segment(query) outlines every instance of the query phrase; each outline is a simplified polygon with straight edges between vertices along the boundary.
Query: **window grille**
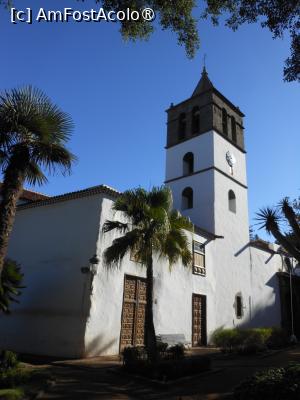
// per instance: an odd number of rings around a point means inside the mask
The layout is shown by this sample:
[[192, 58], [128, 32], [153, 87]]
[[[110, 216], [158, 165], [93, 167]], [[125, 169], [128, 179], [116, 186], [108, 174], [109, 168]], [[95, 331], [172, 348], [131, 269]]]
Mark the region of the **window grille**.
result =
[[205, 276], [206, 274], [205, 255], [205, 246], [199, 242], [195, 241], [193, 241], [193, 273], [199, 275]]

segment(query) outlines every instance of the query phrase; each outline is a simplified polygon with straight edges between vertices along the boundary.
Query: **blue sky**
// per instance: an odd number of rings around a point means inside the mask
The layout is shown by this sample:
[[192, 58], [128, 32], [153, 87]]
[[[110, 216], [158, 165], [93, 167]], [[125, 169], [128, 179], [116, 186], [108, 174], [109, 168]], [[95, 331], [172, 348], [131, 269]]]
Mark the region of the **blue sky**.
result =
[[[274, 204], [284, 196], [298, 197], [300, 185], [299, 150], [300, 146], [299, 121], [300, 117], [299, 106], [300, 99], [299, 84], [282, 82], [283, 61], [289, 54], [289, 39], [272, 40], [270, 32], [257, 25], [247, 25], [234, 32], [223, 26], [215, 28], [207, 21], [199, 21], [201, 48], [194, 60], [188, 60], [182, 47], [178, 46], [174, 34], [157, 29], [148, 42], [125, 43], [119, 35], [117, 23], [59, 23], [10, 24], [8, 12], [0, 9], [1, 61], [0, 88], [5, 89], [30, 83], [45, 91], [61, 108], [72, 116], [76, 127], [69, 146], [79, 159], [70, 177], [65, 178], [58, 176], [50, 177], [49, 184], [36, 190], [51, 194], [58, 194], [104, 183], [121, 190], [141, 185], [146, 188], [161, 184], [164, 180], [166, 128], [166, 117], [165, 110], [172, 102], [176, 103], [188, 98], [199, 80], [203, 62], [203, 53], [207, 54], [207, 70], [214, 85], [246, 114], [245, 123], [246, 147], [247, 151], [250, 219], [261, 206]], [[43, 7], [49, 9], [62, 9], [61, 0], [39, 0], [25, 1], [15, 0], [15, 7]], [[84, 3], [69, 0], [63, 2], [64, 7], [87, 9], [96, 6], [92, 0]]]

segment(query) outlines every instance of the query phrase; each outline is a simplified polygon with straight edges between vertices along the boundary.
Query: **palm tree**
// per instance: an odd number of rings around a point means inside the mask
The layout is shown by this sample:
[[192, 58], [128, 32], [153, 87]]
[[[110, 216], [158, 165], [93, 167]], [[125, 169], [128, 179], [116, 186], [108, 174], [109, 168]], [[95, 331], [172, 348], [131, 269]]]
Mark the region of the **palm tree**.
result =
[[18, 200], [22, 192], [25, 181], [31, 184], [42, 184], [48, 181], [43, 171], [54, 172], [58, 167], [63, 173], [70, 172], [72, 163], [75, 158], [67, 149], [65, 145], [69, 138], [73, 127], [71, 118], [63, 112], [41, 91], [29, 86], [19, 89], [14, 89], [0, 94], [0, 163], [3, 175], [2, 198], [0, 206], [0, 278], [2, 273], [5, 258], [7, 250], [9, 237], [13, 226]]
[[21, 289], [23, 289], [22, 283], [23, 277], [20, 266], [14, 261], [6, 258], [4, 265], [3, 272], [1, 276], [0, 285], [0, 312], [7, 314], [11, 313], [9, 308], [12, 302], [18, 302], [17, 298], [21, 293]]
[[[288, 254], [296, 259], [300, 264], [300, 222], [299, 213], [293, 209], [297, 209], [297, 204], [294, 202], [294, 207], [291, 205], [288, 198], [284, 198], [279, 204], [279, 207], [273, 209], [269, 207], [261, 209], [257, 214], [257, 219], [260, 224], [260, 228], [264, 228], [267, 232], [272, 234], [279, 244], [286, 250]], [[289, 228], [287, 233], [283, 232], [280, 226], [280, 222], [284, 222]]]
[[191, 222], [177, 211], [172, 209], [172, 195], [170, 189], [166, 187], [155, 187], [148, 192], [141, 188], [126, 191], [118, 197], [113, 206], [113, 210], [122, 212], [126, 222], [107, 220], [102, 228], [104, 232], [115, 230], [124, 235], [113, 240], [113, 244], [104, 251], [104, 261], [107, 267], [119, 266], [126, 253], [132, 252], [139, 261], [146, 269], [147, 285], [146, 294], [147, 298], [145, 316], [145, 339], [149, 360], [156, 361], [156, 340], [155, 329], [153, 319], [153, 258], [154, 254], [158, 254], [162, 258], [167, 258], [169, 262], [169, 268], [180, 259], [185, 267], [191, 264], [192, 256], [189, 246], [187, 237], [184, 230], [192, 230], [193, 226]]

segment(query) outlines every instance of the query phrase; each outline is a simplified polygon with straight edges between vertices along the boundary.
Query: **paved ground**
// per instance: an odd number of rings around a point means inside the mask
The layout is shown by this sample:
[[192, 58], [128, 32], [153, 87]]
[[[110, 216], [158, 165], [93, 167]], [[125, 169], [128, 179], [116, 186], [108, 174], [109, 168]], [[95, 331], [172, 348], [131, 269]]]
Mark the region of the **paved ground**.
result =
[[150, 383], [143, 379], [138, 379], [118, 374], [117, 371], [120, 363], [117, 358], [104, 359], [100, 357], [94, 359], [62, 362], [54, 362], [44, 367], [49, 368], [56, 379], [56, 384], [38, 398], [45, 399], [101, 400], [175, 400], [212, 400], [225, 398], [239, 382], [256, 371], [271, 366], [285, 366], [291, 361], [300, 361], [300, 346], [283, 351], [271, 353], [264, 356], [248, 357], [244, 356], [236, 357], [225, 357], [214, 350], [204, 350], [210, 352], [213, 359], [213, 371], [209, 373], [178, 382], [170, 387], [162, 387], [162, 385]]

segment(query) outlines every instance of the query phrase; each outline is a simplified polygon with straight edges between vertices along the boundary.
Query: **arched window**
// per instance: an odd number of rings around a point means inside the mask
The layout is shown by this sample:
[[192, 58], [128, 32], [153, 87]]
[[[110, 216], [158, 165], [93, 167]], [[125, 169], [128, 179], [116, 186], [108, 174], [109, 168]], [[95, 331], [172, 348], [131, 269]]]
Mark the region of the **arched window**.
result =
[[227, 112], [224, 107], [222, 110], [222, 127], [223, 133], [224, 135], [228, 135], [228, 129], [227, 116]]
[[236, 213], [236, 198], [235, 194], [231, 189], [228, 193], [228, 198], [229, 210], [234, 213]]
[[197, 106], [193, 108], [192, 113], [192, 134], [197, 134], [199, 132], [200, 124], [200, 116], [199, 107]]
[[231, 117], [231, 130], [232, 136], [232, 140], [235, 144], [237, 141], [236, 126], [236, 122], [234, 117], [232, 115]]
[[190, 209], [193, 208], [193, 189], [190, 187], [188, 187], [184, 189], [182, 193], [182, 210]]
[[188, 153], [187, 152], [183, 158], [183, 175], [188, 175], [193, 173], [194, 171], [194, 157], [193, 153], [189, 152]]
[[243, 301], [241, 293], [238, 293], [235, 297], [235, 311], [236, 317], [240, 319], [241, 318], [243, 317]]
[[186, 132], [186, 115], [185, 113], [181, 113], [179, 117], [178, 130], [178, 138], [179, 140], [183, 140], [185, 138]]

